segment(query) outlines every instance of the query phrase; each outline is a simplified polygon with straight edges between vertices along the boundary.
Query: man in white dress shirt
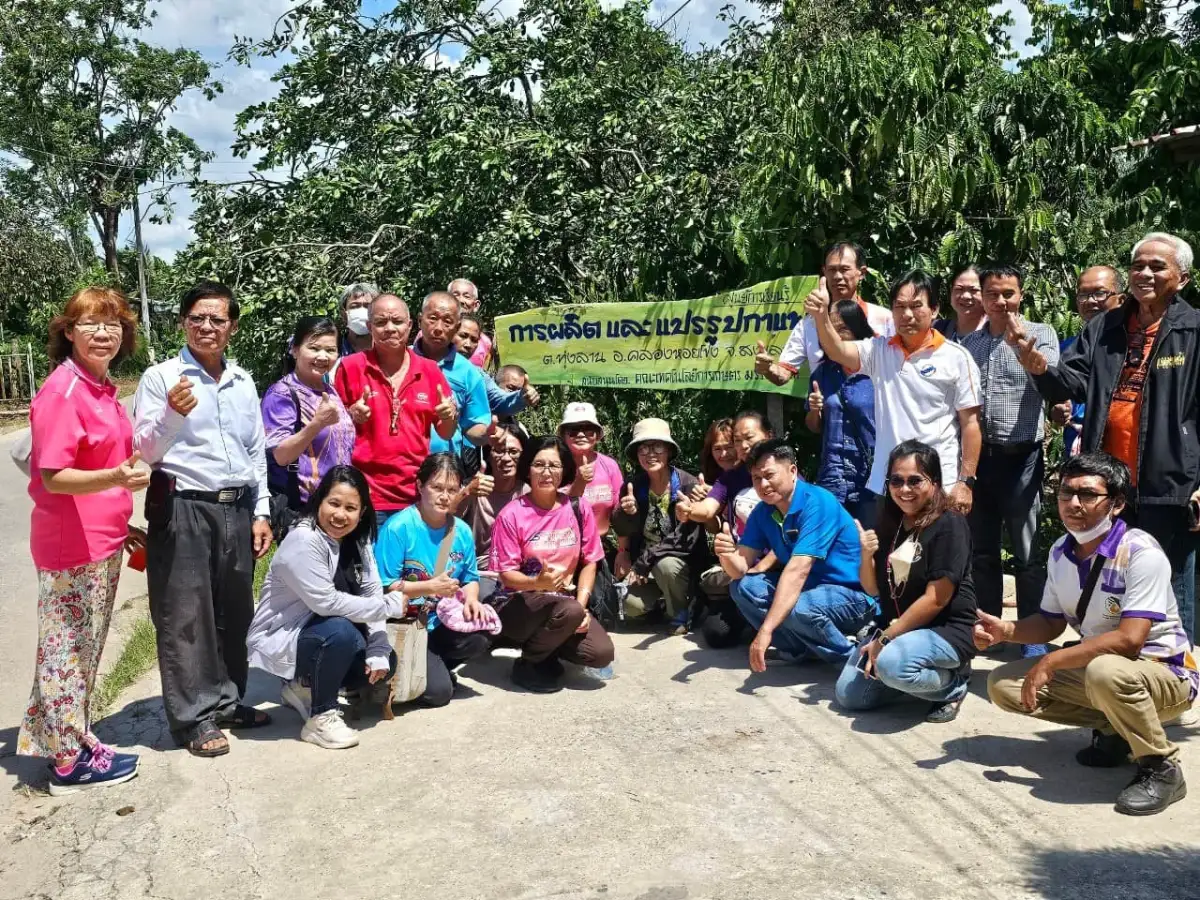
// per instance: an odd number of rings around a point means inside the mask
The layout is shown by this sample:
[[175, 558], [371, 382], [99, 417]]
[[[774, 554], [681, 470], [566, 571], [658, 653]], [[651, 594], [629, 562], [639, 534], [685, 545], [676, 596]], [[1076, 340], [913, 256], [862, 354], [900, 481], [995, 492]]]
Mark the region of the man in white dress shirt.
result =
[[228, 286], [205, 280], [184, 294], [180, 313], [188, 344], [178, 355], [146, 370], [135, 398], [134, 447], [154, 470], [146, 499], [148, 588], [151, 614], [155, 626], [165, 710], [174, 740], [200, 757], [227, 754], [229, 745], [221, 727], [254, 727], [268, 723], [269, 716], [241, 705], [248, 673], [246, 635], [253, 613], [252, 585], [255, 562], [271, 545], [264, 431], [257, 392], [249, 374], [223, 355], [238, 325], [239, 306]]
[[[821, 272], [827, 287], [829, 305], [834, 308], [840, 300], [853, 300], [863, 311], [869, 325], [876, 335], [889, 337], [896, 333], [891, 312], [883, 307], [865, 302], [859, 295], [859, 286], [868, 271], [863, 249], [855, 243], [843, 241], [834, 244], [827, 250]], [[816, 325], [812, 316], [806, 316], [795, 325], [777, 361], [768, 352], [760, 352], [756, 358], [755, 371], [776, 385], [783, 385], [792, 379], [807, 362], [809, 378], [824, 356], [819, 341]]]

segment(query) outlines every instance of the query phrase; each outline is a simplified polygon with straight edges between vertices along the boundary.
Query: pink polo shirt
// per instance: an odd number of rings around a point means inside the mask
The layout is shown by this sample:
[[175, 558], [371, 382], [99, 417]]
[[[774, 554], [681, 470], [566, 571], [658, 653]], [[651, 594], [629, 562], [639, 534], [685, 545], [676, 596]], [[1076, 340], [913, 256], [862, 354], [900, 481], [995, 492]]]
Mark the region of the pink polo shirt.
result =
[[32, 436], [30, 494], [34, 504], [31, 520], [31, 553], [37, 569], [59, 571], [103, 560], [122, 549], [133, 508], [132, 492], [120, 486], [85, 495], [54, 494], [44, 488], [40, 470], [73, 468], [90, 471], [115, 467], [129, 458], [132, 452], [132, 425], [111, 381], [99, 382], [69, 360], [55, 369], [32, 400], [30, 414]]

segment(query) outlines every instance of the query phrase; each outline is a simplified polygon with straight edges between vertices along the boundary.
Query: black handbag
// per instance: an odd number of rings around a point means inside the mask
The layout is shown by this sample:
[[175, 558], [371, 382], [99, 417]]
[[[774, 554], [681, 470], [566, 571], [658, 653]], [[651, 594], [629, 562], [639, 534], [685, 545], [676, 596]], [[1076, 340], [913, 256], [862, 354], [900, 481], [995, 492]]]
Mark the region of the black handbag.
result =
[[[606, 560], [602, 558], [597, 562], [594, 582], [588, 605], [588, 612], [607, 630], [613, 630], [621, 618], [620, 605], [615, 588], [615, 580]], [[570, 501], [580, 532], [581, 554], [583, 539], [583, 525], [579, 497], [573, 497]]]

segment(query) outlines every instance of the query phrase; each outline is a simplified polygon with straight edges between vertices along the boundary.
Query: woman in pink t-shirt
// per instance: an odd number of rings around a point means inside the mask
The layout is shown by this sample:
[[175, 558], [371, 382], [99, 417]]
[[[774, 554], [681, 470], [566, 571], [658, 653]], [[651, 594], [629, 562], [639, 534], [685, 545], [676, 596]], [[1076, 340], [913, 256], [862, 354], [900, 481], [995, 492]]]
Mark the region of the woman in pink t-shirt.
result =
[[120, 754], [100, 743], [90, 732], [89, 705], [116, 595], [123, 549], [142, 542], [128, 533], [133, 491], [146, 488], [150, 476], [132, 453], [132, 425], [107, 374], [111, 363], [134, 350], [135, 318], [121, 293], [107, 288], [87, 288], [77, 293], [50, 326], [49, 357], [58, 365], [31, 401], [30, 495], [35, 503], [31, 519], [31, 553], [37, 570], [39, 642], [34, 686], [19, 733], [17, 753], [51, 758], [50, 792], [53, 796], [128, 780], [137, 774], [137, 756]]
[[612, 516], [620, 502], [620, 492], [624, 479], [620, 465], [611, 457], [597, 452], [596, 448], [604, 434], [592, 403], [576, 402], [566, 406], [558, 435], [565, 441], [575, 464], [577, 476], [573, 483], [565, 480], [563, 484], [571, 484], [570, 496], [583, 498], [591, 507], [600, 537], [608, 533]]
[[517, 479], [529, 486], [529, 493], [510, 501], [497, 515], [493, 531], [490, 566], [511, 596], [498, 605], [503, 626], [502, 636], [522, 645], [522, 656], [513, 664], [513, 682], [533, 692], [550, 693], [561, 689], [562, 660], [599, 670], [611, 664], [615, 651], [610, 637], [587, 610], [598, 562], [603, 559], [603, 549], [589, 504], [560, 494], [560, 486], [575, 480], [576, 466], [566, 446], [556, 436], [541, 436], [527, 441], [517, 466]]

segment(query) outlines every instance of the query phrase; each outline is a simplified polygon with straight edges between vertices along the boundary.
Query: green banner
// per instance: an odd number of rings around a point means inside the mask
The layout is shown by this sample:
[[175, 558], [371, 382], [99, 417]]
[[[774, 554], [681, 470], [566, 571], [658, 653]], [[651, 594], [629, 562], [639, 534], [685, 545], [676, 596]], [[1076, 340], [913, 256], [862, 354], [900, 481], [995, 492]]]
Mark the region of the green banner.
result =
[[533, 383], [613, 388], [755, 390], [801, 397], [807, 393], [807, 377], [796, 377], [780, 388], [753, 372], [758, 341], [762, 341], [776, 358], [804, 313], [804, 299], [817, 285], [817, 276], [792, 276], [701, 299], [652, 303], [604, 303], [553, 306], [496, 318], [496, 337], [502, 363], [523, 366]]

